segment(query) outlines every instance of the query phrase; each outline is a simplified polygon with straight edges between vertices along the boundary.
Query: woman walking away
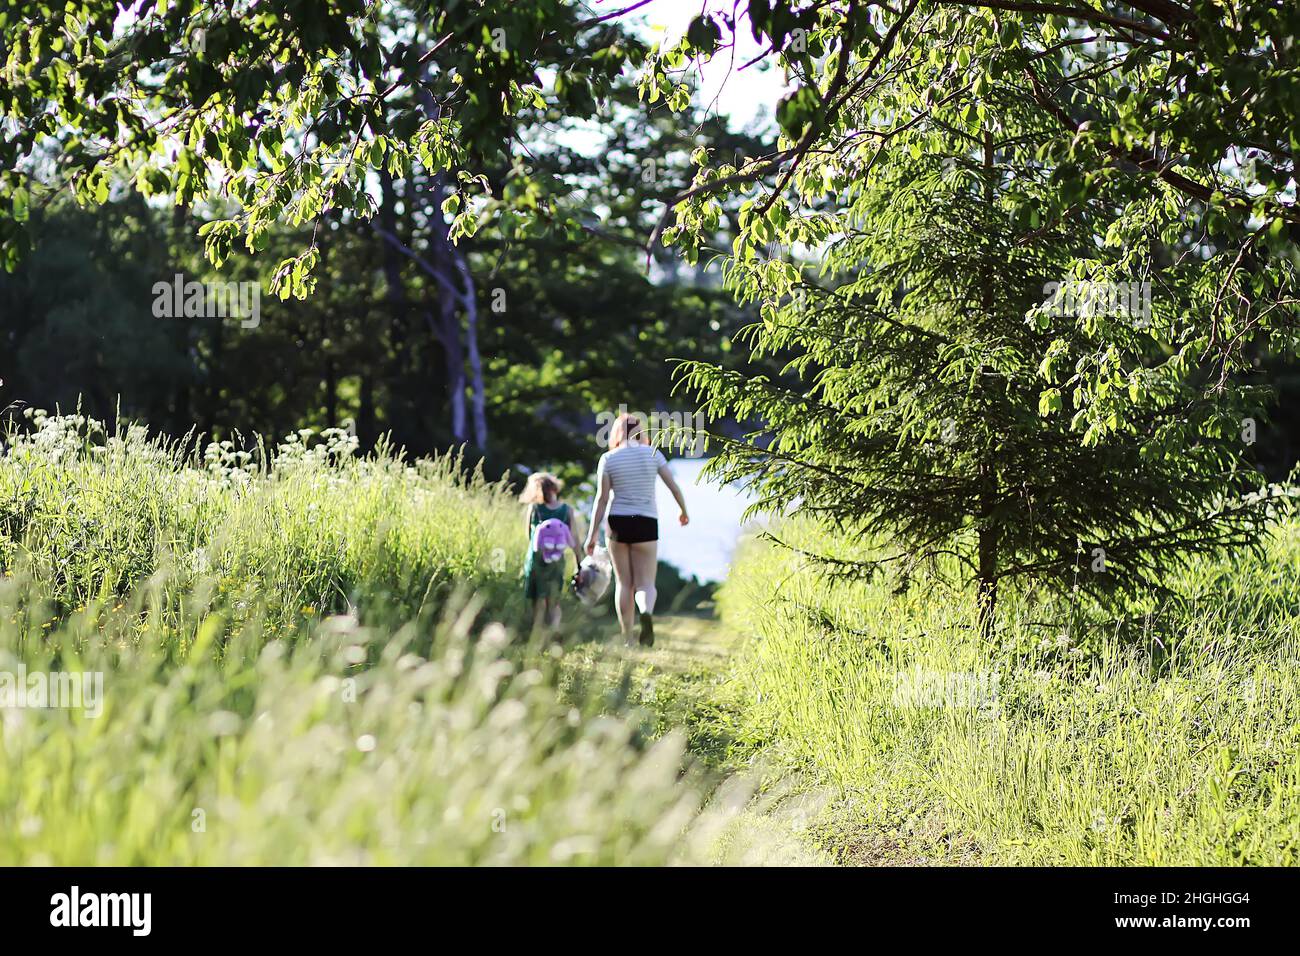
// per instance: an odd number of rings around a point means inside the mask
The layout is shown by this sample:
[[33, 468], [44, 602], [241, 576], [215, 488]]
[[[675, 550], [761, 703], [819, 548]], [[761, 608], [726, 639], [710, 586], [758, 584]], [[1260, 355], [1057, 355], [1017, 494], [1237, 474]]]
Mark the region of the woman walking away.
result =
[[654, 642], [653, 619], [656, 591], [658, 525], [655, 490], [655, 476], [662, 478], [679, 506], [681, 526], [689, 522], [683, 495], [672, 474], [662, 453], [645, 442], [644, 426], [636, 415], [624, 414], [613, 424], [610, 434], [610, 450], [601, 456], [597, 470], [597, 499], [585, 550], [590, 556], [595, 548], [597, 531], [608, 513], [608, 539], [614, 567], [616, 607], [620, 627], [625, 640], [631, 637], [635, 605], [640, 611], [639, 643], [649, 646]]
[[520, 499], [526, 506], [526, 528], [528, 547], [524, 570], [526, 598], [532, 603], [534, 629], [540, 624], [544, 613], [546, 626], [558, 628], [561, 618], [560, 598], [565, 583], [564, 551], [571, 548], [577, 561], [582, 560], [578, 548], [573, 509], [558, 497], [563, 484], [554, 475], [538, 472], [530, 475]]

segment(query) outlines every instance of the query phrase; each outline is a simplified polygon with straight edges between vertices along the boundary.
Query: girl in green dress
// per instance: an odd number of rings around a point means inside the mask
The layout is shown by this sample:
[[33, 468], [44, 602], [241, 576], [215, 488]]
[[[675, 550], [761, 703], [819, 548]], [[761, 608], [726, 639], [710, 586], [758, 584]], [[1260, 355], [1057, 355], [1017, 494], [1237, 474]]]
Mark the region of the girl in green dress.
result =
[[569, 526], [575, 562], [581, 562], [573, 508], [561, 501], [559, 495], [563, 484], [554, 475], [538, 472], [530, 475], [520, 499], [527, 506], [526, 517], [527, 550], [524, 568], [525, 596], [532, 604], [534, 628], [543, 621], [551, 628], [559, 626], [561, 616], [560, 599], [566, 580], [564, 559], [546, 562], [533, 550], [534, 529], [541, 523], [549, 519], [557, 519]]

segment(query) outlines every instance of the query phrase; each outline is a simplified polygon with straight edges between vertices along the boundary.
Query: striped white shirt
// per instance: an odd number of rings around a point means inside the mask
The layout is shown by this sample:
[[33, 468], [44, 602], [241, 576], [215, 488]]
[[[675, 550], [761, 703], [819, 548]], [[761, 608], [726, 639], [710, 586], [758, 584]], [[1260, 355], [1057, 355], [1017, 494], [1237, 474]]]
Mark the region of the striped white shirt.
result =
[[655, 482], [659, 468], [667, 464], [665, 456], [652, 445], [630, 443], [600, 456], [595, 483], [599, 494], [603, 476], [609, 476], [613, 497], [608, 514], [618, 516], [629, 516], [633, 515], [657, 518]]

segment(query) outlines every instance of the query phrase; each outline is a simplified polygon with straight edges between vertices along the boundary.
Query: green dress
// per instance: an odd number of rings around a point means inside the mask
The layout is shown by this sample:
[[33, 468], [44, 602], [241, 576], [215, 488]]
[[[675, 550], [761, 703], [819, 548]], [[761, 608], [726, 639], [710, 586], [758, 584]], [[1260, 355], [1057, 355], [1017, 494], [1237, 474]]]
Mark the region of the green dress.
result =
[[562, 504], [552, 508], [542, 504], [535, 504], [529, 516], [529, 540], [523, 575], [525, 583], [525, 597], [530, 600], [557, 596], [562, 593], [565, 581], [565, 561], [563, 557], [550, 563], [544, 562], [537, 556], [532, 547], [533, 534], [537, 524], [555, 517], [566, 524], [570, 524], [570, 505]]

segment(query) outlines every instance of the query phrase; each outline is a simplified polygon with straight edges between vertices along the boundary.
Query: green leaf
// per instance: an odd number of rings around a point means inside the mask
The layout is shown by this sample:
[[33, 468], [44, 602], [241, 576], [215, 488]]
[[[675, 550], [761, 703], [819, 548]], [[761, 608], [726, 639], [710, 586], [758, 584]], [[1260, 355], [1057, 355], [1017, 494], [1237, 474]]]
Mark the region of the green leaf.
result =
[[804, 86], [784, 98], [777, 104], [776, 119], [783, 132], [792, 139], [799, 138], [817, 115], [821, 107], [821, 99], [816, 89], [811, 86]]
[[721, 30], [719, 26], [709, 15], [699, 15], [692, 20], [686, 32], [686, 39], [692, 48], [705, 54], [711, 54], [716, 51], [721, 41]]

